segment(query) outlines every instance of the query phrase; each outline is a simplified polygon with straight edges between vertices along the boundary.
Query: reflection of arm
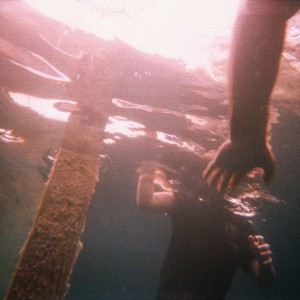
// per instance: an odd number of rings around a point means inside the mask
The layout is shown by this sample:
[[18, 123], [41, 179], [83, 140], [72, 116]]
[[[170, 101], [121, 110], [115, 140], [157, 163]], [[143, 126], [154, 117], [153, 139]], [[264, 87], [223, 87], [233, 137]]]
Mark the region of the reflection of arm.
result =
[[40, 76], [30, 71], [23, 67], [13, 63], [5, 58], [0, 58], [0, 78], [1, 86], [5, 87], [12, 91], [32, 95], [37, 97], [48, 98], [69, 99], [69, 98], [66, 92], [66, 88], [69, 83], [67, 82], [61, 81]]
[[233, 144], [255, 145], [260, 147], [265, 145], [267, 124], [268, 120], [268, 105], [273, 86], [276, 79], [280, 57], [283, 46], [288, 8], [288, 1], [281, 1], [265, 0], [261, 1], [251, 0], [246, 0], [240, 11], [235, 25], [234, 38], [231, 53], [231, 62], [229, 78], [229, 96], [231, 103], [231, 117], [230, 121], [231, 133], [231, 140]]
[[140, 173], [137, 191], [137, 195], [136, 202], [138, 207], [145, 211], [154, 212], [166, 212], [172, 205], [174, 201], [174, 193], [170, 191], [154, 192], [155, 169], [151, 172], [144, 172]]
[[79, 61], [78, 57], [66, 53], [55, 47], [49, 42], [41, 36], [41, 32], [50, 30], [50, 34], [55, 32], [63, 26], [63, 24], [46, 17], [31, 7], [26, 3], [22, 1], [11, 1], [13, 2], [3, 3], [0, 9], [0, 37], [19, 47], [21, 47], [37, 54], [41, 56], [67, 76], [73, 79], [77, 74]]

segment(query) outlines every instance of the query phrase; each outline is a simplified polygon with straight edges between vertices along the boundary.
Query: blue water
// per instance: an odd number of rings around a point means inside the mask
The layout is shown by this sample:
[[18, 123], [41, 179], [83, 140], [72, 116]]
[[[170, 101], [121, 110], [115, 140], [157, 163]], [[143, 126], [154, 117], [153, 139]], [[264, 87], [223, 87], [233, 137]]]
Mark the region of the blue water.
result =
[[[170, 221], [168, 215], [142, 214], [135, 205], [137, 181], [136, 169], [143, 160], [154, 160], [172, 167], [182, 176], [189, 179], [191, 192], [202, 194], [193, 183], [201, 178], [201, 171], [207, 162], [205, 155], [209, 150], [216, 150], [228, 133], [227, 112], [228, 103], [224, 102], [224, 91], [215, 88], [211, 90], [212, 98], [192, 93], [186, 95], [178, 85], [176, 77], [163, 84], [155, 79], [144, 82], [144, 86], [134, 85], [126, 91], [127, 99], [115, 98], [114, 108], [107, 126], [102, 160], [104, 167], [86, 219], [86, 226], [82, 238], [83, 246], [71, 276], [71, 287], [66, 298], [68, 300], [110, 299], [147, 300], [153, 299], [159, 280], [160, 270], [169, 241], [171, 232]], [[277, 274], [277, 280], [273, 289], [267, 293], [261, 292], [249, 275], [238, 272], [228, 295], [228, 299], [280, 299], [285, 300], [300, 299], [300, 258], [298, 249], [300, 245], [299, 198], [299, 180], [300, 166], [298, 161], [300, 124], [298, 116], [274, 103], [274, 108], [279, 110], [279, 124], [273, 124], [271, 144], [277, 160], [277, 170], [276, 175], [270, 187], [269, 194], [277, 197], [281, 204], [268, 203], [257, 217], [255, 223], [257, 230], [263, 234], [272, 247], [274, 263]], [[0, 261], [9, 260], [11, 273], [21, 246], [27, 235], [27, 230], [16, 237], [16, 245], [11, 246], [11, 252], [1, 251]], [[29, 230], [34, 215], [29, 218], [20, 211], [21, 215]], [[13, 235], [14, 223], [2, 224]], [[15, 206], [20, 209], [23, 201], [20, 197]], [[5, 294], [5, 285], [1, 286], [0, 297]], [[119, 86], [118, 96], [122, 96], [123, 87]], [[1, 167], [6, 169], [5, 160], [1, 160]], [[10, 274], [2, 280], [8, 282]]]
[[[140, 162], [145, 159], [156, 159], [162, 162], [174, 162], [173, 167], [185, 165], [191, 168], [191, 164], [197, 163], [198, 157], [177, 147], [164, 145], [161, 149], [150, 139], [142, 137], [134, 139], [123, 138], [113, 145], [107, 146], [107, 151], [112, 162], [108, 170], [103, 176], [93, 200], [88, 214], [85, 232], [82, 237], [84, 245], [74, 269], [71, 281], [71, 288], [66, 299], [143, 299], [148, 300], [153, 299], [159, 278], [160, 269], [170, 236], [170, 224], [168, 216], [162, 215], [146, 215], [139, 212], [135, 206], [135, 194], [137, 182], [135, 171]], [[272, 291], [264, 293], [258, 289], [253, 279], [248, 275], [238, 272], [227, 299], [279, 299], [286, 300], [299, 299], [300, 295], [299, 279], [300, 275], [300, 258], [298, 254], [298, 247], [300, 243], [299, 211], [298, 196], [300, 195], [298, 181], [300, 172], [298, 159], [299, 147], [299, 118], [288, 112], [281, 111], [280, 123], [272, 127], [272, 140], [273, 150], [277, 159], [277, 173], [270, 187], [271, 193], [287, 203], [278, 205], [268, 205], [257, 221], [257, 228], [265, 237], [271, 245], [273, 253], [274, 264], [277, 272], [277, 281]], [[179, 131], [184, 128], [178, 128], [176, 133], [180, 137]], [[165, 116], [165, 131], [168, 123]], [[152, 122], [158, 118], [152, 116]], [[173, 123], [169, 122], [174, 132]]]
[[[114, 300], [149, 300], [154, 298], [160, 275], [160, 270], [169, 241], [171, 232], [170, 221], [168, 215], [142, 214], [135, 205], [137, 182], [136, 170], [143, 160], [153, 160], [171, 167], [189, 184], [190, 192], [201, 195], [196, 183], [201, 179], [201, 172], [208, 162], [210, 150], [216, 150], [228, 135], [228, 105], [224, 85], [219, 85], [205, 77], [199, 79], [200, 88], [196, 91], [188, 91], [188, 87], [179, 84], [188, 81], [182, 71], [172, 71], [165, 65], [161, 65], [138, 56], [138, 60], [129, 62], [126, 71], [120, 77], [114, 93], [114, 103], [105, 134], [102, 162], [104, 166], [86, 220], [86, 225], [82, 237], [83, 247], [77, 260], [71, 278], [71, 287], [66, 299], [73, 300], [109, 299]], [[279, 204], [268, 202], [264, 203], [262, 211], [256, 215], [255, 222], [256, 229], [263, 234], [271, 246], [277, 275], [277, 280], [273, 289], [267, 293], [261, 292], [249, 275], [238, 272], [228, 295], [228, 299], [274, 299], [287, 300], [300, 299], [300, 259], [298, 248], [300, 244], [299, 165], [299, 137], [300, 127], [299, 116], [292, 110], [278, 102], [274, 102], [274, 110], [279, 112], [279, 124], [272, 124], [272, 148], [277, 161], [276, 175], [267, 192], [280, 200]], [[30, 202], [30, 211], [25, 210], [26, 203], [22, 197], [10, 187], [6, 191], [6, 198], [0, 201], [0, 223], [2, 227], [0, 231], [0, 267], [4, 266], [0, 273], [0, 299], [4, 296], [10, 276], [33, 220], [37, 200]], [[22, 183], [28, 186], [33, 183], [32, 173], [45, 179], [48, 166], [42, 165], [42, 152], [33, 164], [25, 160], [18, 165], [23, 150], [25, 155], [25, 143], [16, 146], [0, 141], [3, 153], [0, 159], [1, 170], [12, 168], [17, 180], [19, 170], [23, 171]], [[44, 124], [41, 128], [32, 134], [39, 134], [40, 130], [58, 144], [61, 137], [54, 127], [59, 125], [41, 117], [37, 125]], [[56, 153], [46, 138], [45, 145], [51, 153]], [[10, 155], [19, 155], [14, 165], [14, 157], [7, 159]], [[6, 211], [13, 212], [13, 216], [5, 215]], [[24, 176], [28, 168], [29, 176]], [[26, 128], [26, 123], [21, 125]]]

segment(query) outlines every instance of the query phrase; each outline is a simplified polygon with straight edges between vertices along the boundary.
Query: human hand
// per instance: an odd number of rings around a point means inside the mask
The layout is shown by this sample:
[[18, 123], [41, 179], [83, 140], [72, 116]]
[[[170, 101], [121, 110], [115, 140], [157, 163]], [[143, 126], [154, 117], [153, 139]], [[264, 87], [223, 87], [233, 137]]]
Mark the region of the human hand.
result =
[[216, 187], [221, 192], [223, 192], [238, 184], [242, 178], [255, 169], [259, 168], [265, 182], [269, 182], [274, 175], [275, 163], [273, 155], [268, 147], [256, 147], [256, 145], [251, 146], [247, 145], [234, 145], [229, 141], [227, 141], [222, 144], [213, 160], [208, 165], [204, 171], [203, 176], [208, 182], [211, 187]]
[[270, 245], [266, 243], [265, 244], [264, 237], [260, 235], [254, 235], [256, 236], [250, 235], [248, 237], [250, 248], [254, 255], [258, 258], [259, 262], [263, 264], [264, 265], [268, 265], [272, 263], [272, 259], [271, 254], [272, 256], [272, 252], [270, 249]]

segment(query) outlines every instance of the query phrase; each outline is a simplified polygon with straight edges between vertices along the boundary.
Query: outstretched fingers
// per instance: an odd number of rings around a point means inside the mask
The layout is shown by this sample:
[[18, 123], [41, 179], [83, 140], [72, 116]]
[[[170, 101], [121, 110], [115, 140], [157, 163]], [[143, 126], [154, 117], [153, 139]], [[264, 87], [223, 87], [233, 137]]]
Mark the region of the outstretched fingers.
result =
[[226, 172], [225, 170], [222, 182], [220, 185], [219, 191], [222, 193], [226, 192], [226, 190], [230, 189], [232, 187], [235, 180], [236, 174], [237, 173], [232, 171], [230, 172]]
[[207, 179], [209, 186], [213, 187], [217, 187], [220, 180], [223, 174], [223, 170], [221, 168], [217, 167], [212, 171], [210, 177], [207, 178]]
[[202, 175], [207, 181], [209, 186], [215, 188], [220, 192], [223, 193], [234, 186], [238, 185], [241, 180], [246, 174], [246, 172], [237, 172], [233, 170], [229, 170], [220, 168], [214, 161], [213, 163], [209, 164], [207, 168], [204, 171]]
[[232, 181], [232, 177], [233, 179], [234, 172], [230, 171], [228, 171], [225, 169], [220, 168], [215, 162], [211, 162], [203, 172], [202, 175], [207, 181], [209, 186], [215, 188], [220, 192], [224, 192], [229, 186], [230, 188], [230, 184]]
[[240, 183], [242, 179], [246, 176], [247, 172], [236, 172], [231, 183], [231, 187], [236, 186]]
[[203, 172], [202, 174], [203, 178], [207, 180], [210, 176], [213, 171], [217, 168], [217, 163], [216, 165], [215, 161], [211, 161], [207, 166]]

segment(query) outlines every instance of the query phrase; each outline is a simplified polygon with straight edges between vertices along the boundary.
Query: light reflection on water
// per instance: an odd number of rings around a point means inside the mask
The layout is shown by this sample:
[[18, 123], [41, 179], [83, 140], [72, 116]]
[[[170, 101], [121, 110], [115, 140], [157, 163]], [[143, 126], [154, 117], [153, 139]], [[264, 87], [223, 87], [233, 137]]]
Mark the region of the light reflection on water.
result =
[[17, 137], [13, 134], [12, 130], [8, 130], [0, 128], [0, 141], [7, 143], [23, 143], [25, 140], [21, 137]]
[[60, 111], [54, 107], [54, 104], [57, 103], [61, 102], [61, 100], [55, 99], [52, 100], [48, 99], [46, 100], [24, 94], [16, 93], [12, 93], [11, 91], [10, 95], [15, 103], [19, 104], [21, 106], [27, 107], [37, 112], [47, 118], [66, 122], [68, 119], [69, 113]]
[[[108, 119], [107, 125], [105, 129], [105, 138], [103, 141], [107, 148], [112, 145], [117, 146], [120, 140], [126, 140], [143, 138], [153, 140], [153, 148], [150, 152], [167, 152], [169, 147], [179, 153], [177, 157], [183, 156], [188, 153], [192, 154], [189, 159], [196, 164], [205, 165], [220, 142], [225, 138], [228, 131], [228, 122], [224, 116], [226, 104], [222, 102], [218, 105], [220, 110], [213, 114], [209, 111], [209, 107], [204, 105], [209, 105], [209, 101], [200, 103], [190, 103], [189, 106], [183, 105], [179, 106], [175, 109], [171, 103], [163, 108], [156, 105], [147, 105], [117, 98], [112, 99], [113, 106], [112, 113], [116, 109], [118, 114], [112, 114]], [[243, 188], [239, 191], [235, 191], [233, 195], [228, 195], [226, 199], [228, 205], [228, 209], [237, 214], [253, 218], [262, 205], [256, 205], [267, 201], [276, 202], [276, 198], [271, 196], [258, 186], [263, 182], [258, 180], [255, 185], [248, 185], [247, 192]], [[45, 100], [21, 94], [12, 93], [10, 95], [17, 104], [30, 108], [47, 118], [66, 122], [70, 113], [59, 110], [55, 106], [61, 100]], [[11, 132], [3, 130], [0, 136], [0, 140], [4, 142], [25, 142], [21, 137], [14, 137]], [[146, 123], [140, 115], [144, 112], [147, 121]], [[164, 132], [160, 126], [160, 121], [164, 124]], [[190, 175], [201, 177], [201, 173]], [[180, 124], [174, 129], [174, 124]], [[172, 165], [175, 169], [180, 166]], [[160, 157], [156, 153], [153, 157]], [[109, 157], [109, 153], [107, 153], [105, 157]], [[211, 147], [211, 143], [216, 146]], [[206, 116], [209, 112], [210, 116]], [[192, 108], [193, 113], [190, 112]], [[200, 192], [195, 190], [196, 193]]]
[[63, 21], [72, 27], [79, 28], [105, 39], [112, 39], [116, 37], [137, 48], [148, 53], [157, 53], [165, 56], [183, 60], [190, 67], [209, 65], [213, 48], [209, 47], [220, 37], [229, 36], [239, 0], [204, 0], [200, 1], [164, 0], [138, 0], [126, 1], [122, 0], [112, 1], [98, 1], [90, 0], [86, 1], [66, 0], [61, 1], [47, 0], [42, 1], [26, 0], [29, 4], [53, 18]]

